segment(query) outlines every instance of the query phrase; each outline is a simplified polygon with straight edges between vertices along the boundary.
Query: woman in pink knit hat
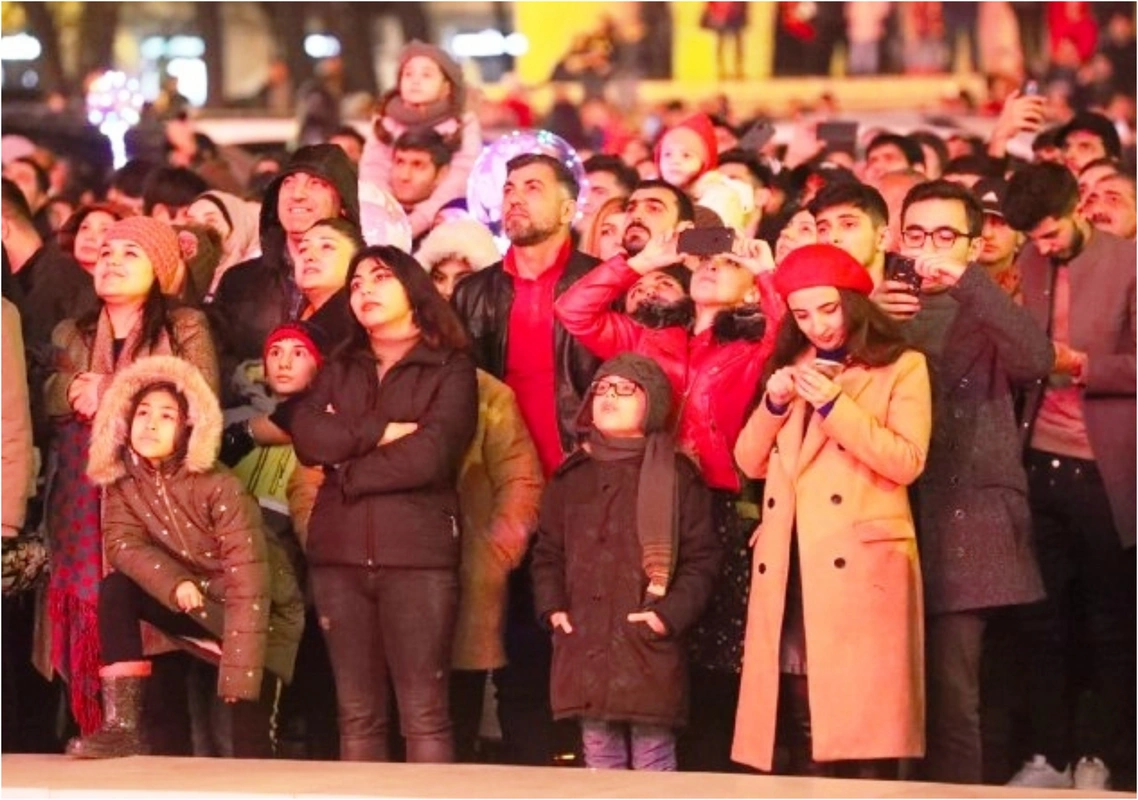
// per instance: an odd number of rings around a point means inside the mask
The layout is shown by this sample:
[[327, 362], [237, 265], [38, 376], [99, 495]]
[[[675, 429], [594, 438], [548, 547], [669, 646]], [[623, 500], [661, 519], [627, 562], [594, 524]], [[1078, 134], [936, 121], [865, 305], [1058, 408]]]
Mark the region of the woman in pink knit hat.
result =
[[101, 722], [98, 675], [99, 657], [96, 615], [98, 588], [103, 570], [99, 491], [85, 478], [92, 420], [114, 375], [141, 357], [158, 354], [179, 356], [196, 366], [216, 393], [218, 386], [218, 367], [208, 324], [202, 312], [181, 306], [174, 299], [185, 282], [185, 268], [175, 233], [169, 225], [148, 217], [132, 217], [115, 222], [108, 230], [94, 268], [94, 283], [100, 306], [87, 317], [63, 320], [54, 330], [51, 341], [57, 353], [56, 370], [45, 383], [47, 411], [57, 428], [52, 441], [58, 471], [48, 503], [48, 522], [52, 543], [52, 565], [48, 596], [51, 644], [51, 667], [69, 682], [71, 707], [83, 735], [96, 730]]

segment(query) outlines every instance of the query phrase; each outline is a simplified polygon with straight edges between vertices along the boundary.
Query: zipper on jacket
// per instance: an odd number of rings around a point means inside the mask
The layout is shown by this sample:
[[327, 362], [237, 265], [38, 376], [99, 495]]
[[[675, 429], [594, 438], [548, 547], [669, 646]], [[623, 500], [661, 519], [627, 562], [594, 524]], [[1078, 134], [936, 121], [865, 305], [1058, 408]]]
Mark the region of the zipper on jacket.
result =
[[169, 523], [181, 547], [181, 555], [188, 559], [190, 556], [190, 549], [177, 524], [162, 475], [160, 472], [156, 474], [155, 480], [158, 494], [162, 499], [169, 518]]

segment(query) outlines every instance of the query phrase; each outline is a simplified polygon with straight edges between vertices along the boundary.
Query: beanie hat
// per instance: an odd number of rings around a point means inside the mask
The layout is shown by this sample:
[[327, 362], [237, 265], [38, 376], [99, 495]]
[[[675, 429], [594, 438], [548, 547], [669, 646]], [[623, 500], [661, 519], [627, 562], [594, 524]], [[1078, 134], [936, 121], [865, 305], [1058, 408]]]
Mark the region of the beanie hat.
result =
[[702, 141], [707, 154], [703, 167], [703, 171], [715, 169], [718, 165], [718, 147], [714, 127], [710, 118], [705, 113], [697, 113], [685, 119], [669, 130], [661, 137], [655, 148], [655, 162], [659, 165], [664, 138], [670, 133], [678, 128], [686, 128], [696, 133]]
[[399, 54], [398, 75], [401, 75], [404, 67], [411, 58], [422, 56], [429, 58], [438, 64], [444, 75], [452, 86], [452, 102], [454, 107], [460, 109], [465, 108], [465, 83], [462, 70], [458, 63], [439, 47], [418, 40], [414, 40], [403, 47]]
[[306, 321], [291, 321], [282, 324], [273, 329], [266, 339], [263, 352], [265, 357], [276, 342], [289, 339], [299, 340], [307, 347], [316, 362], [318, 368], [322, 365], [327, 344], [326, 337], [324, 330], [318, 326]]
[[1074, 132], [1086, 132], [1099, 137], [1102, 141], [1107, 157], [1118, 159], [1121, 155], [1121, 140], [1117, 129], [1111, 121], [1103, 115], [1095, 112], [1084, 111], [1077, 114], [1066, 124], [1059, 129], [1057, 136], [1057, 142], [1060, 147], [1065, 147], [1066, 141], [1069, 135]]
[[785, 301], [791, 293], [800, 289], [825, 286], [851, 290], [867, 296], [873, 291], [873, 283], [867, 270], [847, 252], [831, 244], [809, 244], [792, 251], [777, 268], [774, 275], [775, 288]]
[[118, 220], [108, 230], [104, 241], [119, 240], [128, 240], [136, 243], [146, 254], [151, 263], [156, 280], [163, 295], [171, 295], [179, 291], [184, 281], [185, 267], [177, 236], [172, 227], [165, 223], [150, 217], [138, 216]]
[[428, 271], [447, 258], [458, 257], [468, 262], [474, 270], [478, 271], [502, 260], [502, 256], [491, 233], [484, 225], [473, 219], [456, 219], [439, 225], [431, 230], [423, 240], [415, 256], [424, 269]]

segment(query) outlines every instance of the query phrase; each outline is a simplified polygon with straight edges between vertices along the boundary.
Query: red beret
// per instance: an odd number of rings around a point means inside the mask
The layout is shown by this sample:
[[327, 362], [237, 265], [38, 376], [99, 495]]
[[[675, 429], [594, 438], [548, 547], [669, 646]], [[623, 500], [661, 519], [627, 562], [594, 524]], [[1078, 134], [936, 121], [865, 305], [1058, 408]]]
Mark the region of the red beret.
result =
[[813, 244], [800, 247], [791, 252], [777, 268], [774, 278], [775, 287], [785, 301], [792, 292], [800, 289], [825, 286], [851, 290], [868, 296], [873, 290], [873, 283], [867, 270], [844, 250], [830, 244]]

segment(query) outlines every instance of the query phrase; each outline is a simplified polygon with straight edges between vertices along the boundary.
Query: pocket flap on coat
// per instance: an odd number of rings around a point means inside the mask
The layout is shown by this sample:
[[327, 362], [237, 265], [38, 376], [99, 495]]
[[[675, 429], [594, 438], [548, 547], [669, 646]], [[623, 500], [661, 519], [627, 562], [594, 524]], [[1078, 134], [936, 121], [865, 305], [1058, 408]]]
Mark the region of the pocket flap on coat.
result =
[[859, 522], [854, 525], [855, 533], [860, 541], [867, 542], [915, 539], [915, 530], [913, 522], [909, 518], [895, 516], [871, 519]]

